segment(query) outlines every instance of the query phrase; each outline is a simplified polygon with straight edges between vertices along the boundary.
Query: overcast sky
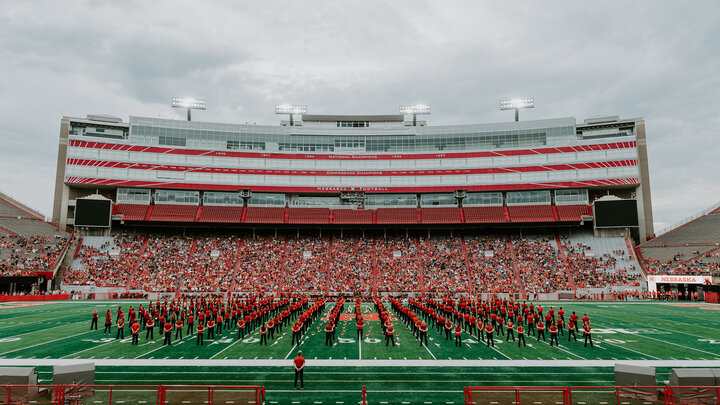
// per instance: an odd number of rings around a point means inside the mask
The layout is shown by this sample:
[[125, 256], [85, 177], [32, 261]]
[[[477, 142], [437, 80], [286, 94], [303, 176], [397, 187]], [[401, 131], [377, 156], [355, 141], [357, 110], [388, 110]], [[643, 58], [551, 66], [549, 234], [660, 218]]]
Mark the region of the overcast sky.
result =
[[183, 118], [184, 111], [169, 108], [170, 97], [192, 95], [208, 99], [208, 110], [195, 112], [193, 119], [219, 122], [277, 124], [273, 106], [285, 102], [308, 104], [308, 113], [395, 114], [399, 104], [421, 102], [433, 105], [429, 125], [499, 122], [512, 120], [512, 112], [498, 110], [498, 100], [511, 97], [535, 97], [536, 109], [521, 111], [521, 120], [574, 116], [579, 121], [602, 114], [646, 119], [653, 208], [656, 231], [720, 201], [720, 1], [680, 1], [492, 1], [252, 1], [21, 1], [3, 0], [0, 18], [0, 190], [51, 216], [60, 118], [64, 115], [80, 117], [95, 113], [110, 114], [128, 120], [129, 115]]

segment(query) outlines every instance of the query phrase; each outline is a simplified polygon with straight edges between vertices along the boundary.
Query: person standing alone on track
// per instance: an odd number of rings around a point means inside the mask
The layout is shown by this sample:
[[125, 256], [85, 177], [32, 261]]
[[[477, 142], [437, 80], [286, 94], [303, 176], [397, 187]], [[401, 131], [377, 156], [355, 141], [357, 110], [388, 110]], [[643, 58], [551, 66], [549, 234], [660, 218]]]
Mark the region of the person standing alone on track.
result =
[[98, 328], [98, 313], [95, 309], [92, 315], [92, 320], [90, 330], [97, 330]]
[[302, 351], [298, 351], [298, 355], [293, 361], [295, 373], [294, 384], [294, 389], [298, 389], [297, 388], [298, 377], [300, 380], [301, 389], [305, 390], [304, 389], [304, 381], [303, 376], [304, 370], [305, 360], [302, 356]]

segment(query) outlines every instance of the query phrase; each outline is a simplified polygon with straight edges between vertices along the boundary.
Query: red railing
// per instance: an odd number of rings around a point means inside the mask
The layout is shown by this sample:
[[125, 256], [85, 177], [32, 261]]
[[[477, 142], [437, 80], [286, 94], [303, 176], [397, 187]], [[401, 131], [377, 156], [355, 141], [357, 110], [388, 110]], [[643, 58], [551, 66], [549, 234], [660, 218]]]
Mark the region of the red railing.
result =
[[720, 386], [685, 386], [679, 387], [659, 386], [575, 386], [573, 387], [468, 387], [464, 388], [465, 405], [521, 405], [525, 404], [536, 405], [582, 405], [586, 404], [623, 405], [658, 404], [668, 405], [701, 404], [713, 404], [720, 405]]
[[90, 403], [96, 405], [109, 405], [127, 403], [155, 405], [175, 404], [194, 405], [233, 404], [240, 405], [251, 404], [260, 405], [265, 403], [265, 390], [263, 386], [217, 386], [195, 385], [0, 385], [0, 405], [24, 403], [58, 405]]

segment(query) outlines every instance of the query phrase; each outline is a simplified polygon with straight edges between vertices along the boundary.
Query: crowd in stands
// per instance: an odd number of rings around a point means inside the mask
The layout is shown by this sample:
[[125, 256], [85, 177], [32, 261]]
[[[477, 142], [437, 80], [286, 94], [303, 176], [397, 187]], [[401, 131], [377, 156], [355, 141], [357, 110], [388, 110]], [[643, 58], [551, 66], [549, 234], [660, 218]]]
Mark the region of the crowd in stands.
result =
[[647, 274], [689, 275], [707, 275], [720, 276], [720, 251], [716, 250], [712, 250], [701, 254], [699, 250], [693, 252], [691, 257], [687, 257], [684, 252], [677, 252], [672, 259], [665, 261], [658, 260], [651, 257], [643, 257], [643, 264]]
[[508, 239], [503, 239], [492, 237], [486, 238], [466, 238], [465, 241], [468, 264], [470, 271], [471, 283], [475, 291], [492, 292], [518, 292], [518, 287], [514, 273], [512, 256], [508, 244]]
[[52, 271], [58, 258], [67, 242], [67, 238], [56, 236], [54, 240], [46, 236], [36, 236], [24, 237], [10, 233], [5, 233], [0, 236], [0, 276], [26, 276], [37, 271]]
[[596, 256], [586, 254], [590, 248], [582, 243], [563, 242], [565, 253], [559, 252], [554, 239], [512, 237], [443, 237], [420, 238], [395, 236], [368, 238], [357, 236], [335, 237], [284, 237], [262, 236], [255, 237], [201, 236], [137, 236], [121, 233], [99, 248], [82, 245], [77, 253], [83, 266], [72, 268], [65, 275], [65, 283], [71, 285], [93, 285], [101, 287], [124, 287], [128, 289], [170, 293], [178, 291], [195, 293], [232, 291], [271, 295], [280, 293], [368, 295], [374, 293], [422, 292], [438, 296], [460, 292], [485, 293], [517, 292], [544, 293], [581, 288], [613, 286], [639, 286], [639, 272], [632, 268], [622, 268], [618, 261], [624, 252]]
[[614, 251], [612, 255], [607, 253], [600, 256], [591, 256], [586, 253], [591, 252], [591, 247], [586, 244], [581, 242], [574, 244], [565, 241], [562, 245], [567, 257], [566, 262], [566, 267], [570, 272], [577, 287], [596, 287], [621, 285], [640, 286], [641, 274], [634, 266], [618, 268], [618, 258], [624, 259], [625, 251]]
[[385, 238], [379, 238], [375, 240], [375, 252], [377, 259], [377, 283], [379, 292], [388, 292], [421, 291], [421, 281], [419, 275], [419, 262], [417, 244], [413, 239], [401, 237], [391, 237]]

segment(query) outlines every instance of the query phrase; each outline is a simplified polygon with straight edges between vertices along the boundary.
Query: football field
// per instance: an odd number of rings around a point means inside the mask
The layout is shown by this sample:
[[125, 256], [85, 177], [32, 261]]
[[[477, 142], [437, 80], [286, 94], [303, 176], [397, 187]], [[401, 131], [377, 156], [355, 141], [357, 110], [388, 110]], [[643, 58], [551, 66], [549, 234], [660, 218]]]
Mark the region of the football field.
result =
[[[116, 327], [106, 336], [101, 323], [98, 330], [89, 331], [91, 314], [95, 308], [102, 315], [108, 308], [114, 313], [120, 304], [126, 312], [130, 305], [137, 307], [140, 301], [67, 301], [32, 303], [7, 303], [0, 305], [0, 366], [32, 365], [38, 367], [41, 379], [50, 382], [53, 365], [90, 361], [96, 363], [96, 384], [176, 384], [265, 385], [267, 403], [322, 404], [350, 404], [360, 402], [362, 386], [367, 387], [369, 403], [408, 404], [461, 404], [463, 386], [584, 385], [612, 385], [614, 381], [613, 366], [616, 362], [655, 365], [664, 381], [672, 367], [720, 367], [720, 306], [698, 303], [542, 302], [545, 308], [562, 306], [567, 313], [587, 314], [591, 319], [595, 348], [583, 347], [582, 335], [569, 343], [566, 336], [560, 336], [561, 347], [550, 347], [548, 343], [528, 335], [526, 347], [519, 347], [502, 336], [496, 337], [496, 347], [489, 347], [475, 337], [463, 333], [463, 345], [457, 348], [443, 333], [430, 329], [428, 347], [420, 345], [409, 329], [399, 321], [395, 322], [397, 347], [386, 346], [378, 320], [366, 321], [364, 340], [357, 340], [352, 303], [346, 305], [332, 346], [325, 346], [324, 320], [320, 316], [310, 328], [299, 346], [290, 344], [291, 333], [287, 327], [270, 339], [267, 346], [260, 346], [258, 329], [239, 341], [235, 327], [198, 346], [194, 334], [174, 341], [171, 346], [164, 346], [156, 327], [154, 339], [146, 339], [144, 331], [137, 346], [131, 345], [127, 327], [125, 339], [116, 339]], [[300, 349], [307, 360], [304, 391], [293, 391], [291, 361]], [[374, 306], [369, 303], [362, 305], [367, 319], [374, 319]], [[333, 307], [331, 302], [324, 310], [327, 314]]]

